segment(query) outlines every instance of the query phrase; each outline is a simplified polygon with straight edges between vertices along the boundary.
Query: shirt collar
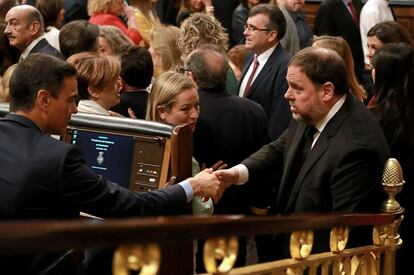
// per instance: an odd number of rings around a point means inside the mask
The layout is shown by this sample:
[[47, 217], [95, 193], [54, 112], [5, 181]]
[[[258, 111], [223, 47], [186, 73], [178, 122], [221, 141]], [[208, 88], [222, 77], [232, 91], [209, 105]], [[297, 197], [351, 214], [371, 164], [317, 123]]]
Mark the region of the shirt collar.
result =
[[22, 53], [21, 55], [21, 59], [22, 59], [26, 58], [32, 49], [36, 46], [38, 42], [44, 38], [44, 35], [42, 35], [40, 36], [31, 42], [25, 49]]
[[315, 126], [315, 127], [318, 131], [320, 133], [323, 131], [327, 124], [332, 118], [339, 110], [343, 105], [345, 101], [347, 95], [343, 95], [332, 107], [329, 111]]
[[269, 58], [270, 56], [273, 52], [278, 44], [277, 42], [277, 44], [265, 51], [259, 55], [257, 55], [257, 57], [259, 64], [264, 65]]

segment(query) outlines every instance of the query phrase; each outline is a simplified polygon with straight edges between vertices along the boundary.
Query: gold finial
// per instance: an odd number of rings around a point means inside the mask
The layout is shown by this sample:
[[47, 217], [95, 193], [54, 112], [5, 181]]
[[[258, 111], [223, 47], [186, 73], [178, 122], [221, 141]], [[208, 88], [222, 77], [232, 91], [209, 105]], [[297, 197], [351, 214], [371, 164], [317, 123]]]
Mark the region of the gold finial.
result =
[[403, 174], [402, 169], [398, 161], [393, 158], [387, 159], [384, 169], [382, 179], [382, 184], [385, 192], [388, 194], [389, 198], [383, 203], [382, 208], [383, 212], [396, 212], [402, 209], [399, 203], [395, 199], [395, 195], [399, 193], [402, 189], [402, 187], [405, 182], [403, 179]]

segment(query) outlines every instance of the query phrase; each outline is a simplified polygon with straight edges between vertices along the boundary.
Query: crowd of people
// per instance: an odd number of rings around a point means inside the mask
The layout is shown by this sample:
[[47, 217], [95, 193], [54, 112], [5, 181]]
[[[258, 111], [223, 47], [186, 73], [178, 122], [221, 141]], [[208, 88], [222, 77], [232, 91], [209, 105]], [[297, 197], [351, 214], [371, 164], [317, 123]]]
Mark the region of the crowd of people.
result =
[[[397, 256], [397, 274], [410, 274], [404, 267], [414, 243], [409, 233], [414, 229], [413, 200], [414, 139], [410, 138], [414, 128], [414, 41], [412, 35], [395, 20], [384, 0], [368, 0], [364, 7], [361, 1], [324, 0], [316, 16], [314, 30], [307, 24], [303, 0], [244, 0], [239, 3], [227, 0], [224, 5], [211, 0], [154, 1], [94, 0], [85, 1], [51, 0], [24, 1], [0, 0], [0, 101], [10, 103], [10, 113], [0, 121], [0, 189], [5, 195], [0, 203], [0, 217], [4, 219], [76, 218], [81, 211], [103, 217], [120, 217], [164, 214], [167, 208], [180, 208], [192, 201], [193, 214], [272, 214], [318, 212], [377, 212], [384, 197], [380, 183], [384, 164], [388, 157], [396, 157], [402, 165], [407, 186], [399, 198], [406, 211], [401, 233], [404, 243]], [[77, 112], [151, 120], [172, 125], [190, 124], [194, 132], [193, 177], [170, 187], [152, 192], [134, 193], [94, 174], [84, 163], [81, 152], [73, 146], [49, 137], [64, 134], [71, 115]], [[261, 262], [288, 256], [285, 236], [257, 238], [255, 248], [250, 247], [248, 239], [242, 239], [237, 265], [252, 261], [252, 251], [257, 253], [255, 260]], [[45, 261], [36, 256], [27, 263], [18, 265], [22, 273], [39, 274], [45, 267]], [[315, 235], [314, 251], [329, 251], [325, 233]], [[0, 263], [10, 267], [13, 258], [1, 258]], [[378, 5], [380, 13], [372, 12]], [[222, 15], [230, 11], [231, 18]]]

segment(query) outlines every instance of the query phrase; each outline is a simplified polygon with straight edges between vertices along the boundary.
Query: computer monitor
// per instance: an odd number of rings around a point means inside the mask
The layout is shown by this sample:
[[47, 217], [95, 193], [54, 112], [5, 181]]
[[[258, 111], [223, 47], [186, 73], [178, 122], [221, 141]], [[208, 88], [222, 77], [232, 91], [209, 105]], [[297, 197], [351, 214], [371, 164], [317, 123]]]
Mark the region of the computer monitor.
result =
[[83, 155], [87, 164], [95, 173], [103, 176], [107, 179], [134, 191], [149, 191], [163, 187], [168, 181], [171, 174], [169, 171], [171, 156], [171, 139], [174, 133], [174, 127], [165, 124], [135, 119], [113, 117], [87, 114], [75, 114], [72, 118], [67, 129], [66, 134], [63, 138], [65, 142], [70, 143], [79, 148]]

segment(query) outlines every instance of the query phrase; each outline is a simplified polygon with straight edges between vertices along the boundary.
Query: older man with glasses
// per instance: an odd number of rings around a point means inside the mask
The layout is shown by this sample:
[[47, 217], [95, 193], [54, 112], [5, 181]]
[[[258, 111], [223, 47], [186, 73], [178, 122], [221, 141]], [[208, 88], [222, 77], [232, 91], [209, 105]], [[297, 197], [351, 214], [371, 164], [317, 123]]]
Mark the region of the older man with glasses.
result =
[[276, 140], [279, 136], [287, 127], [291, 117], [288, 104], [283, 98], [287, 89], [286, 76], [287, 64], [291, 56], [283, 47], [279, 42], [283, 38], [286, 28], [286, 22], [282, 13], [276, 6], [268, 4], [261, 4], [252, 8], [249, 14], [244, 33], [245, 37], [245, 47], [253, 52], [247, 59], [242, 72], [239, 84], [239, 96], [245, 97], [258, 103], [263, 107], [267, 115], [269, 132], [272, 140]]

